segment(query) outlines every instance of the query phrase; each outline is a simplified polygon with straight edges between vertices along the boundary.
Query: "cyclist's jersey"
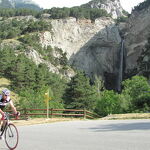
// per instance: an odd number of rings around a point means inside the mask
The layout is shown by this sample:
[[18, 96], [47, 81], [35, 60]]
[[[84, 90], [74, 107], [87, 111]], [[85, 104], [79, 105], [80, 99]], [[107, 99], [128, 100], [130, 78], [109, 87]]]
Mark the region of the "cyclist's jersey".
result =
[[9, 104], [11, 100], [10, 97], [6, 97], [8, 98], [4, 101], [2, 98], [2, 95], [0, 95], [0, 109], [3, 110], [7, 104]]

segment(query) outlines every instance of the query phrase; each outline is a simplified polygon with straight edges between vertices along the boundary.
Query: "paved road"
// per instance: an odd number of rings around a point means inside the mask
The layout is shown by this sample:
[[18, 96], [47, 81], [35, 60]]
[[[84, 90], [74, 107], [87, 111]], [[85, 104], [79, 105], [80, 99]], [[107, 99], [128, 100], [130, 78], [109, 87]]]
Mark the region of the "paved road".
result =
[[[150, 120], [99, 120], [97, 121], [80, 121], [60, 122], [48, 124], [34, 125], [26, 126], [22, 126], [18, 127], [20, 136], [19, 144], [16, 150], [150, 150]], [[4, 141], [0, 141], [0, 150], [8, 150], [5, 145]]]

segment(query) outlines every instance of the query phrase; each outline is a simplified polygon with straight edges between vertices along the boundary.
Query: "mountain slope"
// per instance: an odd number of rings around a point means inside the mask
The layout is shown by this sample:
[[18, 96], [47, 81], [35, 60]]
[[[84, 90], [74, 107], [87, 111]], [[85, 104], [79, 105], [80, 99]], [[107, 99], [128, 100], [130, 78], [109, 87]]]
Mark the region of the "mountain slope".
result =
[[[126, 33], [124, 35], [125, 43], [125, 47], [127, 51], [127, 70], [132, 70], [133, 68], [137, 68], [137, 60], [145, 46], [145, 45], [147, 42], [149, 36], [150, 30], [150, 6], [146, 5], [146, 8], [144, 8], [140, 10], [139, 8], [143, 7], [139, 5], [132, 13], [127, 22], [125, 28]], [[143, 6], [143, 3], [142, 4]]]
[[10, 2], [8, 1], [10, 0], [0, 0], [0, 8], [12, 8], [12, 6]]
[[0, 0], [0, 8], [26, 8], [40, 10], [41, 9], [36, 3], [31, 0]]
[[122, 7], [120, 1], [121, 0], [93, 0], [88, 3], [81, 5], [81, 7], [88, 8], [95, 8], [104, 9], [108, 12], [106, 13], [110, 13], [115, 20], [117, 18], [125, 15], [124, 12], [125, 12]]
[[10, 0], [15, 2], [15, 8], [27, 8], [39, 10], [40, 8], [36, 3], [31, 0]]

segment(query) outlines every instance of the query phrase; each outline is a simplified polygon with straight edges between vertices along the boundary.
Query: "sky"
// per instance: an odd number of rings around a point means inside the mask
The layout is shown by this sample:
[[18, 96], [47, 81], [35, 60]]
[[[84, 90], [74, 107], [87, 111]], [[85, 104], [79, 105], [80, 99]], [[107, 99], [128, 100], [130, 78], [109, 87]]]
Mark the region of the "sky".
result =
[[[84, 4], [90, 1], [91, 0], [32, 0], [35, 2], [40, 5], [40, 7], [44, 8], [45, 10], [45, 8], [58, 7], [67, 7], [78, 6], [82, 4]], [[145, 0], [120, 0], [121, 4], [124, 9], [130, 13], [132, 9], [135, 6], [144, 1]]]

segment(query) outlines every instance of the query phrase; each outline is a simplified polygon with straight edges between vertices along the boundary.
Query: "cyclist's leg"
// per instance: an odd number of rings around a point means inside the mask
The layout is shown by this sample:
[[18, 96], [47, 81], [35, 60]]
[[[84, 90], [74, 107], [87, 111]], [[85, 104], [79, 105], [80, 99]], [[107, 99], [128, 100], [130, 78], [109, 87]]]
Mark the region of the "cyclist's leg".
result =
[[0, 131], [3, 131], [3, 129], [7, 121], [5, 120], [1, 120], [2, 116], [0, 113]]
[[2, 119], [1, 121], [2, 115], [0, 112], [0, 128], [1, 130], [1, 125]]
[[[0, 131], [4, 130], [2, 128], [3, 120], [1, 120], [2, 116], [0, 113]], [[3, 138], [2, 134], [1, 136], [0, 134], [0, 140], [4, 139]]]
[[3, 120], [2, 123], [1, 128], [1, 130], [2, 132], [7, 122], [7, 120]]

